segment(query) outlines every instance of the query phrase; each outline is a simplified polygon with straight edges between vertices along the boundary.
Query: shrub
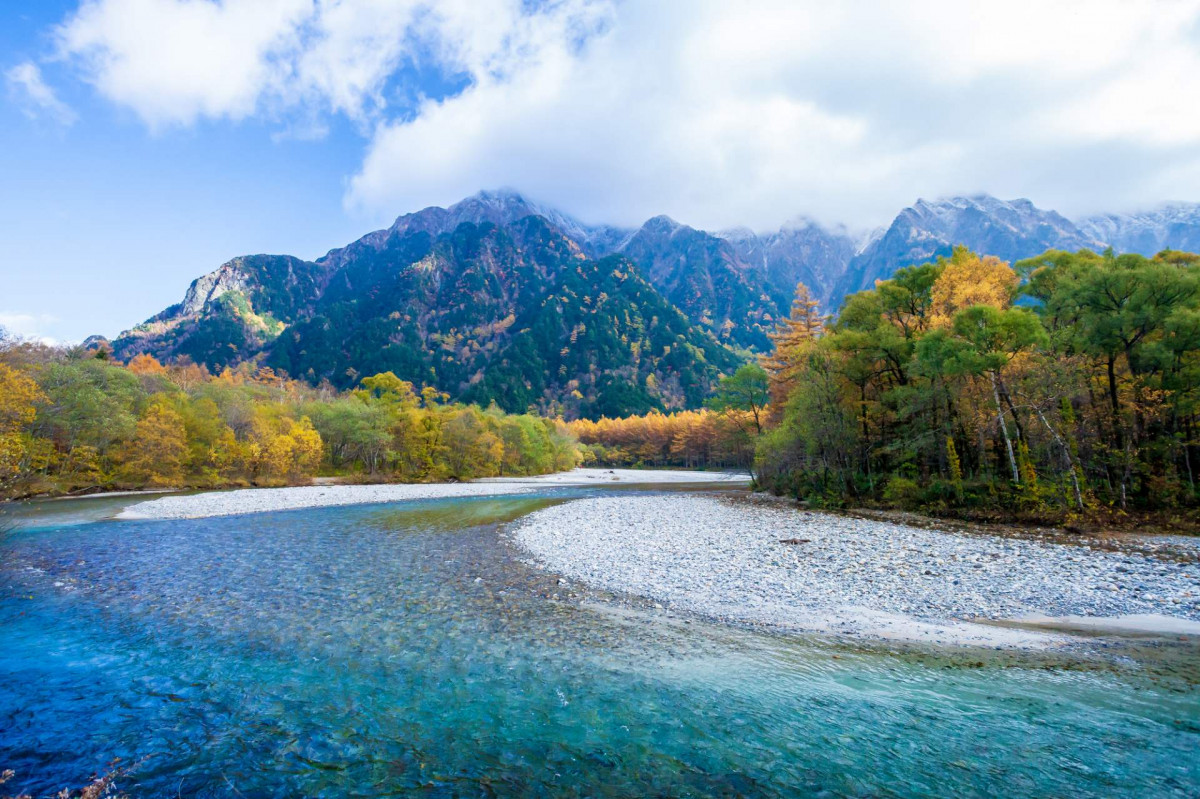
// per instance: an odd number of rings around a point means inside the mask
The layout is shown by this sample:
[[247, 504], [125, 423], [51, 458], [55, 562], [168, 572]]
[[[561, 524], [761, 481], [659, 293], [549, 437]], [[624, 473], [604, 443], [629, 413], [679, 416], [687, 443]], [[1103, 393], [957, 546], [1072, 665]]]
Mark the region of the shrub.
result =
[[921, 505], [922, 491], [918, 483], [913, 479], [894, 474], [889, 480], [883, 492], [883, 499], [887, 504], [907, 510], [913, 510]]

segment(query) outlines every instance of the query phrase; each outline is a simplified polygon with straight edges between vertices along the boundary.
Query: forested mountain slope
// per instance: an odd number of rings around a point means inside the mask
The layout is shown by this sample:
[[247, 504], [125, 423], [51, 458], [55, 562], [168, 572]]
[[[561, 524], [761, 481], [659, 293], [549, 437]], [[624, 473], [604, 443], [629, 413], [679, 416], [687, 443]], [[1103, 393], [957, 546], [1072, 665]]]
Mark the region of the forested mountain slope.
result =
[[252, 358], [314, 383], [328, 381], [339, 388], [353, 385], [362, 376], [389, 370], [420, 385], [431, 385], [457, 398], [523, 411], [529, 407], [571, 415], [612, 414], [698, 405], [721, 374], [735, 370], [741, 358], [691, 323], [644, 279], [633, 264], [619, 256], [593, 260], [544, 217], [530, 214], [511, 222], [429, 219], [429, 214], [311, 263], [272, 255], [237, 259], [192, 284], [185, 301], [117, 339], [113, 345], [118, 358], [145, 352], [167, 359], [188, 356], [215, 371]]
[[927, 262], [961, 244], [1012, 262], [1051, 249], [1127, 250], [1149, 255], [1163, 248], [1195, 249], [1200, 240], [1200, 206], [1176, 205], [1141, 214], [1095, 216], [1077, 223], [1025, 200], [1002, 201], [986, 195], [917, 202], [870, 236], [801, 219], [773, 232], [757, 233], [744, 228], [713, 234], [658, 215], [636, 229], [586, 224], [511, 191], [479, 193], [447, 208], [433, 207], [399, 217], [394, 223], [312, 262], [276, 254], [238, 257], [192, 283], [183, 301], [116, 338], [113, 349], [121, 359], [145, 352], [165, 360], [187, 357], [216, 370], [250, 360], [275, 366], [304, 379], [345, 387], [362, 375], [388, 370], [451, 395], [523, 410], [529, 405], [571, 413], [636, 412], [655, 407], [694, 407], [719, 375], [770, 347], [768, 335], [789, 308], [797, 281], [807, 285], [823, 313], [837, 312], [845, 296], [871, 287], [901, 267]]

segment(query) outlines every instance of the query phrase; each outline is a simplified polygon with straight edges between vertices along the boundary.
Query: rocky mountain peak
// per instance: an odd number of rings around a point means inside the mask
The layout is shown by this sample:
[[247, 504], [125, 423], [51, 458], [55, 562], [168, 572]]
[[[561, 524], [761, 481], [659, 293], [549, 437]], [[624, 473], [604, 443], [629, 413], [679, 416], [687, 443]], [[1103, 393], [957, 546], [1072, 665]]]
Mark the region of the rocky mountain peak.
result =
[[242, 258], [235, 258], [223, 264], [215, 270], [194, 280], [190, 285], [179, 310], [181, 315], [190, 316], [199, 315], [213, 302], [226, 293], [232, 291], [240, 291], [246, 287], [248, 275], [241, 269]]
[[606, 227], [592, 228], [555, 209], [532, 201], [512, 189], [483, 190], [447, 207], [430, 206], [418, 211], [399, 216], [389, 228], [369, 233], [348, 246], [330, 251], [321, 261], [336, 268], [365, 251], [381, 251], [391, 238], [417, 232], [423, 232], [435, 237], [453, 231], [464, 223], [478, 224], [490, 223], [503, 228], [529, 216], [541, 216], [584, 250], [594, 255], [593, 241], [599, 236], [612, 236], [612, 229]]
[[841, 297], [870, 287], [876, 280], [888, 278], [898, 268], [928, 261], [948, 253], [958, 244], [1008, 260], [1018, 260], [1056, 247], [1065, 249], [1102, 248], [1104, 244], [1055, 211], [1040, 208], [1027, 199], [1004, 200], [985, 194], [928, 200], [923, 198], [901, 212], [882, 235], [872, 238], [852, 259], [828, 299], [831, 305], [840, 303]]
[[643, 225], [640, 232], [644, 232], [656, 236], [673, 236], [677, 233], [683, 230], [691, 230], [693, 229], [678, 222], [666, 215], [658, 215], [646, 221]]

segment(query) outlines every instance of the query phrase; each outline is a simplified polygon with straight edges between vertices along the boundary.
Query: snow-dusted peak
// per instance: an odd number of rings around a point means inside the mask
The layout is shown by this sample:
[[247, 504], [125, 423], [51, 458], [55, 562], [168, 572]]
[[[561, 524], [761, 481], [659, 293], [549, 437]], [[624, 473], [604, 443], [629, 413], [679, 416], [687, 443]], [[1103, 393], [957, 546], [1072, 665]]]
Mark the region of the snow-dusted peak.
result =
[[1078, 221], [1079, 227], [1094, 238], [1104, 242], [1119, 252], [1134, 252], [1149, 256], [1164, 249], [1176, 249], [1194, 251], [1200, 247], [1200, 203], [1174, 202], [1152, 209], [1127, 213], [1111, 213], [1095, 215]]
[[653, 217], [645, 222], [640, 230], [649, 234], [671, 236], [684, 229], [691, 229], [668, 216], [664, 214]]
[[733, 242], [749, 241], [757, 238], [757, 234], [750, 228], [745, 226], [739, 226], [737, 227], [729, 228], [714, 232], [713, 235], [726, 240]]

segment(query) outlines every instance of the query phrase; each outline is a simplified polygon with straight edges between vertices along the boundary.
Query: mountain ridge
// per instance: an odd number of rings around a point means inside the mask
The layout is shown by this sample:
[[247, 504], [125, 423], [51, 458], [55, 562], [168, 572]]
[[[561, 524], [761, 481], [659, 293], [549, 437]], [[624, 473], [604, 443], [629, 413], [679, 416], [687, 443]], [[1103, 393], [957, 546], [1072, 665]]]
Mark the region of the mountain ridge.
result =
[[[118, 336], [112, 343], [118, 358], [146, 352], [165, 358], [185, 355], [217, 369], [246, 360], [272, 364], [300, 376], [342, 384], [379, 359], [341, 334], [351, 330], [394, 359], [404, 378], [441, 385], [453, 394], [483, 401], [506, 396], [511, 411], [519, 401], [583, 411], [603, 404], [598, 386], [624, 380], [625, 388], [613, 389], [638, 407], [679, 407], [699, 402], [695, 393], [658, 368], [674, 346], [646, 333], [651, 320], [670, 329], [670, 338], [694, 356], [695, 365], [680, 364], [698, 386], [706, 386], [754, 353], [769, 349], [769, 332], [787, 313], [797, 282], [804, 282], [827, 310], [901, 267], [947, 254], [956, 243], [1012, 261], [1051, 249], [1103, 249], [1115, 241], [1121, 250], [1200, 249], [1200, 205], [1177, 203], [1146, 212], [1092, 216], [1076, 222], [1024, 199], [1005, 201], [986, 195], [917, 200], [884, 228], [862, 233], [797, 216], [776, 231], [756, 232], [747, 228], [708, 232], [659, 214], [637, 228], [587, 224], [511, 190], [484, 191], [444, 208], [433, 206], [400, 216], [392, 223], [312, 261], [285, 255], [240, 255], [190, 283], [182, 301]], [[538, 322], [540, 310], [563, 288], [590, 314], [601, 293], [571, 281], [579, 268], [620, 294], [621, 315], [606, 318], [602, 342], [590, 342], [614, 361], [596, 367], [567, 356], [589, 327], [576, 308], [549, 314], [558, 320], [577, 317], [570, 330]], [[570, 372], [545, 380], [512, 375], [509, 345], [522, 347], [527, 362]], [[625, 347], [655, 339], [649, 365], [606, 349], [612, 339]], [[554, 349], [537, 342], [517, 343], [522, 329], [535, 329], [567, 342]], [[424, 358], [450, 340], [474, 342], [454, 359]], [[612, 272], [633, 275], [633, 283], [608, 281]], [[313, 321], [319, 317], [334, 326], [323, 333]]]
[[242, 256], [193, 281], [183, 301], [114, 340], [117, 358], [146, 353], [165, 359], [187, 356], [215, 371], [250, 360], [316, 383], [324, 381], [345, 389], [363, 376], [384, 371], [483, 405], [495, 401], [508, 411], [536, 410], [573, 416], [698, 406], [720, 377], [730, 373], [745, 360], [694, 325], [653, 287], [624, 255], [591, 258], [543, 216], [532, 214], [507, 222], [519, 211], [477, 214], [467, 209], [479, 222], [438, 211], [409, 216], [383, 236], [369, 234], [332, 257], [310, 262], [286, 256]]

